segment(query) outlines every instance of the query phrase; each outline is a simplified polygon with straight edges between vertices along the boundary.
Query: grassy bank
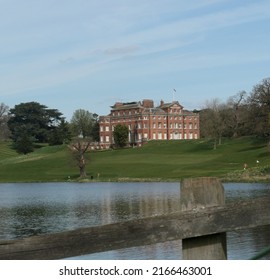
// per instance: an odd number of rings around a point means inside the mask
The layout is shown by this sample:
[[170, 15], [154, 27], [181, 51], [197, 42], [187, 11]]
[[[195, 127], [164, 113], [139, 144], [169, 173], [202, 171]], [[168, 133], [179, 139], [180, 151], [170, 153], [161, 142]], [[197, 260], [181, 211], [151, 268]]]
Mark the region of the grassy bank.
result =
[[[251, 138], [240, 138], [242, 139], [227, 140], [215, 150], [212, 149], [212, 142], [205, 140], [173, 141], [156, 141], [150, 142], [141, 148], [136, 148], [94, 152], [88, 154], [88, 160], [87, 171], [89, 176], [93, 176], [93, 180], [108, 181], [178, 181], [182, 178], [206, 176], [214, 176], [233, 181], [257, 180], [268, 179], [268, 173], [270, 173], [270, 155], [267, 150], [265, 141]], [[75, 181], [78, 177], [78, 170], [73, 161], [66, 146], [44, 147], [28, 155], [19, 155], [11, 148], [9, 143], [0, 143], [0, 182], [20, 182], [43, 181], [67, 181], [69, 177]], [[243, 170], [244, 162], [248, 165], [248, 170]], [[259, 159], [259, 164], [255, 163]]]

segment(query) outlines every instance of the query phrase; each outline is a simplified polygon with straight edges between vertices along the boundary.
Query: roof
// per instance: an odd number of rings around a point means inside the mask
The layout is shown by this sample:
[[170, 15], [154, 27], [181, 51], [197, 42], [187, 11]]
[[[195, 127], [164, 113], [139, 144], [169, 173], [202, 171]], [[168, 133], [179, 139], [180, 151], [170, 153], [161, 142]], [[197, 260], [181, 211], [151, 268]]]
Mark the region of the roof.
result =
[[111, 106], [112, 110], [130, 109], [133, 108], [141, 108], [142, 106], [140, 102], [134, 102], [122, 103], [119, 102], [115, 103], [115, 105]]
[[169, 108], [173, 106], [174, 105], [176, 105], [182, 108], [184, 107], [178, 103], [180, 102], [176, 101], [173, 101], [169, 103], [164, 103], [159, 106], [159, 107], [163, 109], [164, 108]]

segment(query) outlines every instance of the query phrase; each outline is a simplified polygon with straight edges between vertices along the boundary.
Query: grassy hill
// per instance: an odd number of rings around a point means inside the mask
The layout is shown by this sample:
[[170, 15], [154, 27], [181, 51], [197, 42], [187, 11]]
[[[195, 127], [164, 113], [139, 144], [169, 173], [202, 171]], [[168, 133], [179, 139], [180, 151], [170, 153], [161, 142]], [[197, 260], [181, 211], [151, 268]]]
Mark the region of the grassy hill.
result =
[[[89, 176], [93, 176], [93, 180], [108, 181], [150, 180], [161, 181], [178, 181], [182, 178], [205, 176], [214, 176], [230, 180], [245, 180], [251, 177], [257, 179], [262, 175], [268, 176], [270, 161], [270, 155], [267, 149], [265, 141], [251, 138], [242, 138], [233, 140], [227, 140], [214, 151], [211, 142], [207, 140], [169, 141], [153, 141], [140, 148], [91, 152], [88, 153], [88, 158], [87, 171]], [[47, 181], [67, 181], [69, 177], [73, 180], [77, 180], [79, 172], [70, 154], [67, 146], [43, 147], [28, 155], [18, 155], [11, 147], [10, 143], [0, 143], [0, 182], [16, 182]], [[244, 163], [247, 163], [249, 168], [245, 172], [243, 168]], [[259, 165], [255, 162], [259, 160]]]

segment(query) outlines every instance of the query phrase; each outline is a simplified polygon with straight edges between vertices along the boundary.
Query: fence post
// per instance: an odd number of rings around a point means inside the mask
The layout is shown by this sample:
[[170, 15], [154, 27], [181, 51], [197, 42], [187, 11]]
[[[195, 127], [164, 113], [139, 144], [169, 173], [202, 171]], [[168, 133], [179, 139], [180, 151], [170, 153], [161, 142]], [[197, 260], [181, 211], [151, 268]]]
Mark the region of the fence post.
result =
[[[225, 204], [225, 199], [224, 190], [223, 186], [217, 178], [209, 177], [202, 177], [198, 178], [183, 179], [181, 183], [181, 194], [180, 198], [182, 211], [189, 210], [200, 211], [200, 209], [211, 206], [216, 206]], [[183, 259], [190, 260], [222, 260], [227, 259], [226, 238], [226, 233], [221, 233], [204, 236], [184, 239], [182, 241], [182, 247]], [[198, 223], [198, 227], [200, 226]]]

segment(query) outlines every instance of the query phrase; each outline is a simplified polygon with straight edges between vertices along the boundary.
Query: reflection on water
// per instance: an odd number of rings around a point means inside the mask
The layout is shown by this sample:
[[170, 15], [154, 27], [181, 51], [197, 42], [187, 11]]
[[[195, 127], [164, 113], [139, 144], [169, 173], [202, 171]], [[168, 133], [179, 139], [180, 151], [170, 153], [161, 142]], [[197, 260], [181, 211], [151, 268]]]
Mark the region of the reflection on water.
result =
[[[179, 183], [88, 183], [83, 184], [75, 183], [46, 183], [44, 184], [0, 184], [0, 239], [15, 239], [35, 235], [62, 231], [110, 223], [160, 214], [164, 214], [180, 210], [180, 188]], [[131, 248], [83, 256], [78, 259], [181, 259], [181, 240], [136, 248]], [[228, 259], [245, 259], [251, 257], [270, 243], [270, 226], [254, 229], [227, 233], [228, 241]], [[225, 184], [226, 201], [230, 202], [239, 199], [251, 199], [255, 197], [270, 195], [270, 184]]]
[[179, 210], [179, 184], [166, 184], [165, 189], [163, 184], [117, 184], [109, 183], [87, 184], [64, 184], [60, 183], [54, 184], [49, 183], [47, 184], [0, 184], [0, 239], [11, 239], [44, 233], [57, 232], [78, 228], [111, 223], [125, 220], [150, 216], [158, 214], [167, 213]]

